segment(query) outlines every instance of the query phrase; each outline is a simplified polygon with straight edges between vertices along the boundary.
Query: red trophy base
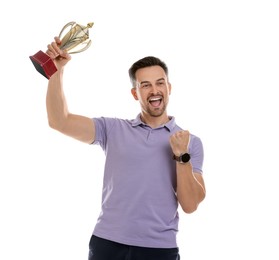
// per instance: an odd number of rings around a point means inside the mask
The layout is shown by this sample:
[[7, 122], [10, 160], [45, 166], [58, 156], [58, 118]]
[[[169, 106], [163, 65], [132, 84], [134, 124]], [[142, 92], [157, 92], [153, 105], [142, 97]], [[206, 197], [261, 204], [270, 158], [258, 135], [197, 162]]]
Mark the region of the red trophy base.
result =
[[37, 71], [47, 78], [48, 80], [57, 70], [57, 69], [52, 59], [45, 53], [41, 51], [39, 51], [34, 55], [29, 57], [33, 63]]

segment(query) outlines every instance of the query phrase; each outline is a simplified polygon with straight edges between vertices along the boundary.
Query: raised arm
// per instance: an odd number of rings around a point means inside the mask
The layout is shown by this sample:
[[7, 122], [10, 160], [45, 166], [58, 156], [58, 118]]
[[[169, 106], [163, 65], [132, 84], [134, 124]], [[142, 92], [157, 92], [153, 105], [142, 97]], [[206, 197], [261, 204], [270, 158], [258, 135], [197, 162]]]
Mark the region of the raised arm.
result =
[[95, 128], [93, 120], [90, 118], [70, 113], [68, 109], [66, 100], [63, 89], [63, 73], [65, 65], [70, 61], [71, 57], [68, 53], [59, 49], [60, 42], [59, 38], [55, 37], [55, 41], [48, 45], [48, 49], [46, 52], [53, 60], [57, 68], [57, 72], [54, 73], [49, 80], [47, 94], [46, 99], [46, 103], [49, 126], [54, 129], [66, 135], [86, 143], [92, 143], [95, 139]]
[[[188, 213], [192, 213], [197, 209], [200, 202], [204, 199], [206, 195], [205, 184], [202, 175], [198, 173], [193, 172], [193, 168], [190, 161], [187, 163], [182, 164], [178, 162], [176, 163], [177, 185], [177, 198], [180, 205], [184, 212]], [[189, 131], [182, 131], [177, 132], [170, 137], [170, 143], [173, 153], [177, 156], [183, 154], [188, 151], [188, 147], [190, 139], [190, 135]]]

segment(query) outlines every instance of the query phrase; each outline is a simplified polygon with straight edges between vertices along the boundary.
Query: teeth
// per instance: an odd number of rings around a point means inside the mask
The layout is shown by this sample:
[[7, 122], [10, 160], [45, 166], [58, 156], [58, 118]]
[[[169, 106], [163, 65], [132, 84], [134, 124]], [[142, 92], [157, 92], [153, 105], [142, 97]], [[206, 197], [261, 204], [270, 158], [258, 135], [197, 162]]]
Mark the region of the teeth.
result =
[[154, 101], [161, 100], [161, 98], [151, 98], [150, 101]]

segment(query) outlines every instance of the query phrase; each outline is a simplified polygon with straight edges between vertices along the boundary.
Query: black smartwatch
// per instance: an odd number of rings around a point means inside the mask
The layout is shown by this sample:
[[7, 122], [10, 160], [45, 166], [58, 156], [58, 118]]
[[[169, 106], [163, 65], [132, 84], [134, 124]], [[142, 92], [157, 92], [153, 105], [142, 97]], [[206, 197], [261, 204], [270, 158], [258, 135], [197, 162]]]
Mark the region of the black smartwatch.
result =
[[185, 153], [179, 156], [173, 155], [173, 159], [179, 162], [180, 163], [185, 164], [183, 163], [187, 163], [189, 162], [191, 158], [189, 153]]

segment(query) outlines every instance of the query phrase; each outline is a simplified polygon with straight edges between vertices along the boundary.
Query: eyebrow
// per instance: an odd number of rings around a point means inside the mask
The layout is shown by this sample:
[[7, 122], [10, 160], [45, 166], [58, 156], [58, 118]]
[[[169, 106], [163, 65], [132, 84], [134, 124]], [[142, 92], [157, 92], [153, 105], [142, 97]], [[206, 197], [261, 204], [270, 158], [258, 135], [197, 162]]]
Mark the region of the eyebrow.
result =
[[[147, 83], [150, 83], [150, 81], [144, 81], [140, 82], [140, 85]], [[163, 80], [165, 81], [165, 78], [160, 78], [155, 81], [157, 82]]]

